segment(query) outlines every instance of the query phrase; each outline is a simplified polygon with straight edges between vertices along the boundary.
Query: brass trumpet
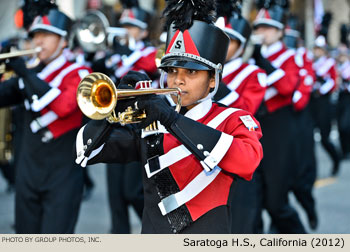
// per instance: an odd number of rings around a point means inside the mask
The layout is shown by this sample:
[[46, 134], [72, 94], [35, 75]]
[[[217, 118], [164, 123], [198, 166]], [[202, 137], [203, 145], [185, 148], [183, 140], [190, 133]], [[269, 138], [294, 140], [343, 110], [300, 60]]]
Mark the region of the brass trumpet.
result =
[[[4, 60], [9, 58], [25, 56], [39, 53], [42, 49], [41, 47], [37, 47], [33, 49], [23, 50], [19, 50], [11, 52], [5, 53], [0, 54], [0, 60]], [[6, 73], [6, 65], [7, 64], [3, 63], [1, 64], [0, 65], [0, 74], [2, 74]], [[39, 62], [38, 57], [33, 65], [27, 65], [28, 68], [35, 67]]]
[[118, 122], [122, 125], [133, 123], [139, 123], [144, 118], [146, 118], [146, 113], [143, 111], [134, 110], [129, 106], [126, 111], [116, 114], [115, 109], [118, 100], [129, 99], [134, 98], [138, 96], [151, 94], [162, 95], [172, 94], [177, 96], [177, 102], [175, 110], [179, 112], [181, 105], [181, 89], [177, 88], [153, 89], [140, 89], [136, 90], [132, 89], [116, 89], [116, 88], [112, 80], [106, 75], [102, 73], [95, 72], [88, 75], [80, 81], [77, 91], [77, 103], [83, 114], [92, 119], [97, 120], [106, 119], [111, 123], [116, 123]]
[[41, 51], [42, 50], [41, 47], [37, 47], [33, 49], [24, 50], [20, 50], [7, 53], [0, 54], [0, 60], [15, 57], [19, 57], [28, 55], [35, 54]]

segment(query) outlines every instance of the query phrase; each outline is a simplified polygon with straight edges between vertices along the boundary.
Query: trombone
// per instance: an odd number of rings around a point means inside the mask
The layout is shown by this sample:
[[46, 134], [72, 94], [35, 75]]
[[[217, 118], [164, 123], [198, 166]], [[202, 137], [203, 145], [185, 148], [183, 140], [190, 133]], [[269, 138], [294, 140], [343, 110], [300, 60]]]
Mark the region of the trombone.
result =
[[[177, 88], [153, 89], [140, 89], [136, 90], [130, 89], [116, 89], [116, 88], [112, 80], [106, 75], [102, 73], [95, 72], [85, 76], [80, 82], [77, 91], [77, 102], [80, 109], [83, 113], [85, 115], [91, 119], [98, 120], [106, 119], [110, 123], [119, 123], [122, 125], [133, 123], [138, 123], [147, 116], [144, 111], [134, 110], [129, 106], [124, 112], [119, 112], [116, 114], [115, 110], [118, 100], [131, 99], [137, 96], [153, 94], [160, 95], [176, 95], [177, 99], [177, 102], [175, 110], [179, 112], [181, 108], [181, 89]], [[153, 130], [157, 128], [155, 122], [151, 124], [151, 128], [145, 130]]]

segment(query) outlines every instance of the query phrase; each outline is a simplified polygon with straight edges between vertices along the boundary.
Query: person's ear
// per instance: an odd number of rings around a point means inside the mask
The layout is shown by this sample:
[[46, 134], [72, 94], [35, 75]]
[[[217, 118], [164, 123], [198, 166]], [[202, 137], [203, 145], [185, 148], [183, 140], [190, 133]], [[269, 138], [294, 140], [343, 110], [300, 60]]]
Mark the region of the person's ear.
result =
[[65, 39], [63, 44], [63, 48], [64, 48], [68, 47], [68, 43], [67, 39]]
[[209, 87], [211, 88], [215, 88], [215, 75], [210, 75], [209, 80]]
[[283, 37], [283, 30], [278, 29], [277, 32], [278, 41], [279, 39], [280, 41]]
[[149, 32], [146, 30], [142, 30], [140, 35], [140, 39], [142, 40], [146, 38], [148, 36]]

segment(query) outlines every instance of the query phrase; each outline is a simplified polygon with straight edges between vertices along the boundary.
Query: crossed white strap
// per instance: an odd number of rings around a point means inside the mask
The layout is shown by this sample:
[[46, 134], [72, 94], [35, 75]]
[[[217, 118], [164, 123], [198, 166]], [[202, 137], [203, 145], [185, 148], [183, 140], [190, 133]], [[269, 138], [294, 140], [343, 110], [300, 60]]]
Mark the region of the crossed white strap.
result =
[[[214, 165], [214, 169], [209, 172], [204, 170], [195, 177], [184, 189], [161, 200], [161, 201], [158, 205], [162, 214], [165, 215], [176, 209], [192, 199], [196, 196], [208, 186], [216, 177], [220, 172], [221, 168], [215, 165], [220, 162], [220, 161], [226, 153], [231, 144], [233, 140], [233, 136], [224, 134], [231, 137], [231, 141], [225, 141], [224, 144], [222, 138], [220, 138], [217, 144], [214, 148], [211, 153], [207, 158], [212, 158], [214, 153], [216, 161]], [[240, 109], [228, 108], [222, 112], [206, 125], [216, 129], [221, 123], [233, 113]], [[170, 151], [159, 158], [161, 168], [158, 172], [166, 167], [165, 166], [172, 162], [177, 162], [174, 157], [174, 153], [170, 154], [172, 158], [170, 162], [166, 163], [166, 158], [161, 160], [162, 157], [167, 155]], [[178, 146], [178, 147], [182, 154], [181, 159], [191, 154], [185, 147]], [[152, 176], [156, 173], [156, 172], [152, 174], [146, 174]], [[220, 157], [216, 154], [220, 153]], [[217, 158], [220, 158], [219, 162]], [[202, 164], [203, 168], [205, 166]], [[217, 150], [220, 148], [220, 151]], [[145, 167], [147, 172], [146, 165]], [[182, 149], [185, 148], [186, 150]]]

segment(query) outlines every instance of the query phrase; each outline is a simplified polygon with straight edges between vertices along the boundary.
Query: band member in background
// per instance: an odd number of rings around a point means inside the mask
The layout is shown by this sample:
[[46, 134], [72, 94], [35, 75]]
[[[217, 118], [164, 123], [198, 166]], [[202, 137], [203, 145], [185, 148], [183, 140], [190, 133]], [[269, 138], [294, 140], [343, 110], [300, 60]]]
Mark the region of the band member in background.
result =
[[[112, 125], [105, 121], [91, 121], [77, 134], [77, 162], [83, 165], [101, 162], [119, 162], [123, 163], [138, 160], [142, 160], [145, 202], [142, 220], [142, 233], [230, 233], [230, 197], [236, 176], [250, 180], [263, 155], [260, 142], [261, 132], [259, 124], [249, 112], [225, 107], [212, 102], [211, 98], [215, 95], [222, 73], [222, 67], [225, 61], [229, 39], [225, 33], [213, 24], [215, 14], [213, 1], [194, 1], [169, 1], [164, 13], [167, 19], [168, 34], [166, 52], [161, 61], [160, 69], [167, 72], [167, 82], [168, 88], [181, 88], [182, 110], [179, 114], [157, 95], [149, 96], [142, 96], [119, 103], [119, 106], [132, 106], [146, 111], [147, 118], [136, 126], [141, 129], [158, 120], [159, 131], [152, 134], [143, 130], [142, 132], [117, 124]], [[121, 80], [122, 84], [135, 84], [140, 81], [148, 81], [148, 77], [140, 73], [131, 72]], [[83, 150], [89, 138], [91, 140], [87, 149]], [[177, 104], [177, 97], [173, 100]]]
[[[225, 63], [222, 80], [215, 98], [219, 102], [225, 105], [236, 108], [240, 108], [255, 114], [263, 100], [266, 87], [266, 75], [264, 71], [257, 66], [243, 62], [242, 55], [250, 37], [251, 31], [250, 23], [242, 17], [239, 9], [230, 8], [230, 4], [227, 4], [227, 1], [221, 1], [225, 3], [219, 2], [226, 12], [223, 12], [221, 16], [224, 20], [225, 24], [224, 30], [230, 38], [230, 41]], [[219, 15], [221, 14], [219, 8], [218, 10]]]
[[[253, 23], [254, 33], [262, 37], [262, 45], [256, 44], [254, 50], [253, 57], [257, 65], [266, 71], [267, 75], [267, 88], [263, 102], [256, 115], [261, 124], [264, 131], [264, 136], [261, 141], [264, 149], [264, 158], [256, 172], [256, 179], [260, 186], [261, 196], [260, 202], [266, 209], [276, 227], [278, 233], [305, 233], [305, 230], [296, 211], [290, 204], [288, 198], [288, 193], [291, 188], [291, 185], [298, 168], [293, 162], [296, 158], [296, 141], [295, 139], [296, 127], [293, 114], [292, 101], [293, 93], [297, 86], [299, 79], [299, 69], [294, 60], [294, 50], [288, 50], [282, 41], [284, 25], [285, 8], [288, 8], [286, 1], [283, 6], [274, 4], [270, 4], [270, 1], [262, 1], [262, 7]], [[257, 216], [256, 226], [257, 228], [256, 232], [262, 232], [261, 228], [261, 217]]]
[[318, 218], [316, 212], [315, 200], [312, 193], [314, 184], [316, 179], [316, 166], [314, 146], [314, 138], [313, 123], [311, 115], [309, 103], [312, 90], [315, 79], [315, 73], [312, 66], [313, 60], [312, 53], [304, 47], [299, 45], [301, 41], [297, 17], [290, 15], [287, 21], [287, 26], [285, 29], [284, 41], [287, 47], [296, 50], [295, 57], [294, 55], [295, 62], [298, 66], [300, 79], [295, 91], [294, 92], [292, 101], [295, 113], [294, 114], [298, 132], [295, 136], [297, 140], [297, 154], [296, 165], [299, 171], [293, 184], [292, 190], [297, 199], [306, 212], [309, 220], [309, 225], [312, 230], [315, 230], [318, 224]]
[[[139, 6], [137, 1], [122, 1], [124, 9], [119, 20], [119, 24], [127, 31], [125, 38], [114, 38], [113, 54], [97, 61], [92, 66], [93, 70], [105, 73], [114, 81], [118, 83], [123, 76], [131, 70], [145, 72], [154, 79], [159, 77], [159, 73], [155, 63], [156, 52], [156, 48], [150, 45], [147, 40], [151, 27], [149, 27], [150, 21], [150, 14]], [[114, 164], [107, 164], [107, 175], [108, 195], [112, 224], [111, 233], [131, 233], [131, 229], [129, 221], [129, 206], [133, 207], [139, 218], [142, 218], [143, 207], [144, 203], [142, 180], [142, 166], [140, 162], [132, 162], [125, 164], [116, 163]]]
[[337, 82], [336, 61], [332, 58], [328, 56], [326, 40], [324, 36], [321, 35], [316, 38], [314, 46], [314, 61], [313, 66], [316, 76], [316, 80], [310, 102], [312, 114], [314, 121], [314, 126], [320, 130], [322, 145], [332, 159], [333, 165], [331, 173], [332, 175], [336, 175], [339, 170], [340, 155], [334, 144], [330, 141], [330, 134], [333, 118], [331, 99], [331, 93], [337, 89]]
[[[224, 22], [224, 30], [230, 39], [229, 45], [223, 72], [222, 82], [220, 82], [218, 91], [214, 97], [218, 102], [233, 108], [238, 108], [248, 111], [254, 115], [260, 106], [263, 100], [266, 88], [266, 73], [257, 66], [243, 62], [242, 56], [251, 34], [251, 28], [249, 22], [241, 16], [240, 2], [237, 6], [237, 1], [229, 1], [223, 0], [218, 2], [217, 12], [220, 19], [216, 22], [218, 26], [221, 18]], [[246, 181], [241, 179], [237, 180], [237, 184], [232, 197], [232, 222], [231, 233], [254, 233], [254, 219], [257, 214], [256, 212], [258, 208], [256, 204], [258, 191], [253, 177], [253, 181]]]
[[143, 71], [154, 79], [159, 76], [155, 61], [157, 49], [149, 44], [147, 40], [149, 33], [149, 24], [151, 16], [148, 12], [138, 6], [137, 1], [123, 1], [124, 5], [124, 9], [119, 20], [119, 24], [126, 29], [126, 33], [125, 37], [115, 37], [113, 47], [114, 52], [106, 57], [96, 61], [92, 65], [92, 70], [104, 73], [110, 76], [113, 81], [117, 83], [129, 70], [138, 71]]
[[338, 75], [340, 80], [339, 89], [339, 94], [337, 108], [337, 115], [338, 129], [340, 138], [340, 142], [342, 151], [342, 158], [349, 158], [350, 150], [350, 62], [349, 57], [350, 53], [348, 48], [344, 44], [343, 46], [339, 46], [338, 51], [338, 55], [337, 59], [338, 63]]
[[73, 62], [68, 62], [62, 53], [67, 44], [67, 40], [72, 20], [56, 8], [51, 8], [48, 12], [36, 17], [29, 29], [29, 33], [35, 45], [42, 48], [38, 55], [41, 63], [34, 69], [28, 69], [23, 59], [19, 57], [9, 59], [7, 65], [13, 69], [18, 76], [0, 84], [0, 107], [4, 107], [24, 103], [26, 108], [22, 116], [23, 131], [21, 151], [18, 157], [18, 162], [16, 174], [15, 227], [17, 233], [73, 233], [77, 219], [83, 190], [83, 171], [74, 162], [72, 155], [72, 148], [77, 131], [81, 125], [83, 116], [77, 105], [76, 98], [76, 91], [81, 78], [90, 73], [90, 69]]

